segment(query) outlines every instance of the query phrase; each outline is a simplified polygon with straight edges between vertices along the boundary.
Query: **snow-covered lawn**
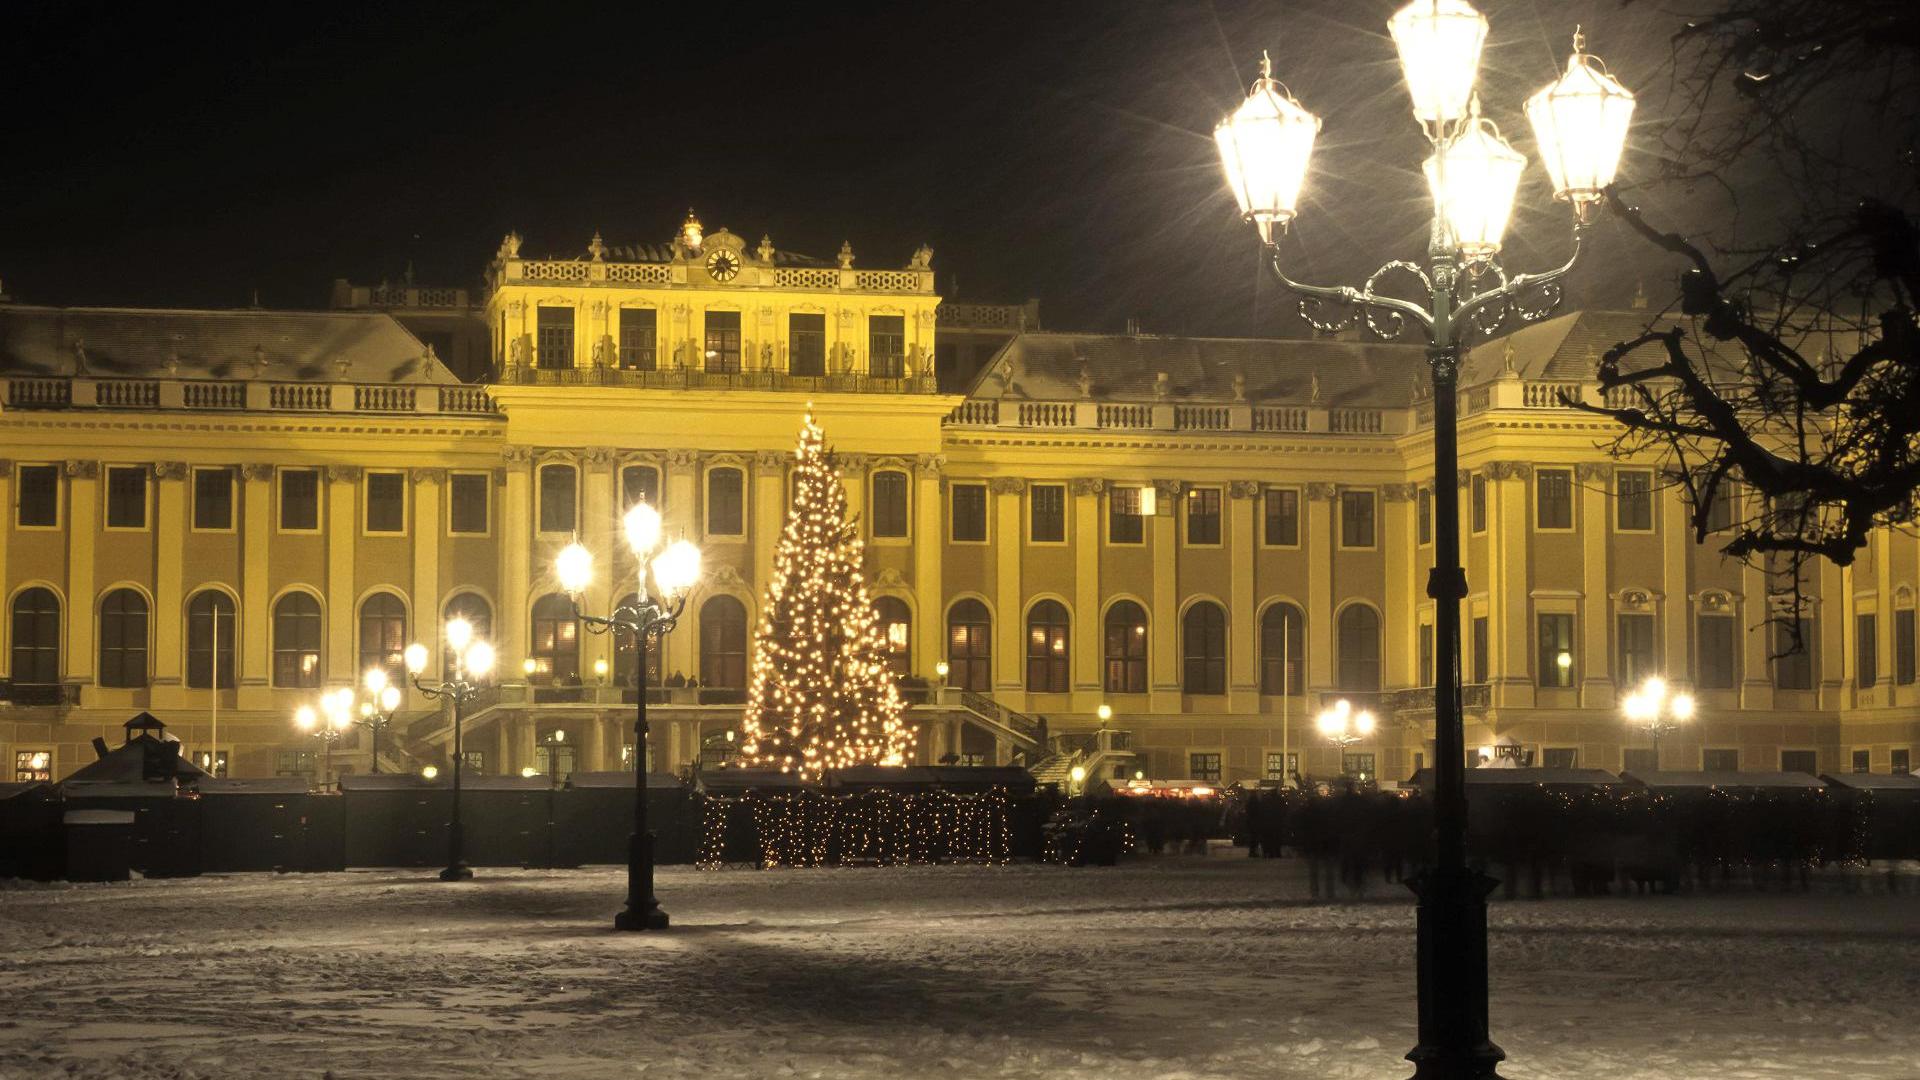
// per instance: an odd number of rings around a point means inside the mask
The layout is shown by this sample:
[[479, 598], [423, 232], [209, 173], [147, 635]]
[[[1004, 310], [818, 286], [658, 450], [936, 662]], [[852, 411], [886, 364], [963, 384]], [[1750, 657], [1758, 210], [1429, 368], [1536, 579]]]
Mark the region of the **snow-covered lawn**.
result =
[[[1114, 1078], [1403, 1077], [1414, 1036], [1412, 903], [1403, 890], [1376, 885], [1363, 903], [1310, 903], [1298, 862], [1175, 857], [1103, 870], [1038, 866], [661, 873], [660, 893], [677, 926], [665, 935], [616, 934], [606, 928], [624, 889], [621, 871], [523, 872], [482, 869], [470, 885], [442, 885], [428, 872], [369, 871], [317, 876], [253, 875], [125, 884], [0, 887], [0, 1077], [529, 1077]], [[1493, 917], [1494, 1036], [1509, 1053], [1508, 1078], [1909, 1077], [1920, 1075], [1920, 896], [1844, 895], [1830, 889], [1807, 896], [1766, 894], [1496, 902]]]

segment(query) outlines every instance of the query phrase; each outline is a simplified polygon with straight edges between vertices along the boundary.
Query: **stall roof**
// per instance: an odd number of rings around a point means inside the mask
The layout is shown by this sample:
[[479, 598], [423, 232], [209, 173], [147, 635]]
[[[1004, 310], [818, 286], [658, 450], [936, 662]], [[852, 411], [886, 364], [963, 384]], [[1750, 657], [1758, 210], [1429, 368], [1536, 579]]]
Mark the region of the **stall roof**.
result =
[[287, 795], [308, 793], [310, 789], [308, 782], [302, 777], [246, 778], [225, 778], [203, 777], [192, 785], [201, 795], [254, 794]]
[[[342, 791], [442, 790], [452, 788], [451, 772], [443, 771], [430, 780], [416, 773], [346, 774], [337, 778]], [[487, 791], [510, 790], [534, 791], [551, 789], [552, 784], [546, 773], [531, 777], [467, 774], [462, 777], [462, 791]]]
[[1817, 777], [1802, 772], [1686, 771], [1646, 771], [1623, 774], [1623, 779], [1652, 789], [1671, 790], [1730, 788], [1789, 790], [1824, 789], [1827, 785]]
[[[1510, 786], [1539, 785], [1565, 787], [1606, 787], [1620, 784], [1623, 778], [1598, 768], [1489, 768], [1467, 768], [1464, 777], [1468, 786]], [[1434, 784], [1433, 769], [1429, 767], [1417, 770], [1409, 784], [1430, 789]]]
[[751, 790], [792, 790], [804, 787], [798, 775], [772, 770], [722, 768], [702, 771], [696, 777], [696, 785], [700, 790], [723, 794], [739, 794]]
[[1920, 776], [1907, 774], [1867, 773], [1845, 773], [1822, 776], [1823, 780], [1834, 786], [1847, 789], [1906, 793], [1920, 796]]
[[[625, 789], [631, 791], [634, 787], [634, 774], [629, 770], [576, 772], [568, 779], [567, 786], [578, 789]], [[686, 786], [680, 779], [670, 774], [652, 772], [647, 774], [647, 786], [649, 790], [662, 789], [680, 790]]]

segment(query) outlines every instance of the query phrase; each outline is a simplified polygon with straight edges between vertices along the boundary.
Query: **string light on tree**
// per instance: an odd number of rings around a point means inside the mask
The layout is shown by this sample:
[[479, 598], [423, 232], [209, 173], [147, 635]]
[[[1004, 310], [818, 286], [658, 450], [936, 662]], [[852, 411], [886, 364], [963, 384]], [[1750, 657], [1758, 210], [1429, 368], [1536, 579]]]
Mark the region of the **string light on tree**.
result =
[[905, 765], [915, 745], [889, 663], [889, 653], [861, 571], [864, 549], [854, 523], [848, 520], [845, 488], [825, 443], [823, 430], [808, 413], [800, 433], [793, 474], [793, 504], [776, 551], [774, 570], [754, 639], [754, 658], [742, 729], [742, 762], [817, 780], [826, 771], [855, 765]]

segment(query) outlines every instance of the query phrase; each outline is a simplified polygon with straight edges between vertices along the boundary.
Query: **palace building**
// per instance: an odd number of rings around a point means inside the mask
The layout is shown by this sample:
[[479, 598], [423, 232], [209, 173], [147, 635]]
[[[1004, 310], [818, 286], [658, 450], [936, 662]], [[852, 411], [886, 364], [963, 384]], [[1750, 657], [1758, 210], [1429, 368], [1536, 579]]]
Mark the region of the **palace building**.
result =
[[[1023, 761], [1048, 778], [1134, 774], [1228, 782], [1298, 773], [1403, 779], [1432, 756], [1431, 412], [1421, 348], [1360, 340], [1235, 340], [1041, 331], [1036, 306], [942, 305], [927, 248], [905, 259], [807, 258], [690, 218], [670, 242], [530, 258], [509, 235], [488, 269], [486, 292], [339, 284], [331, 312], [136, 310], [0, 304], [0, 584], [4, 584], [0, 748], [15, 780], [62, 777], [95, 757], [89, 743], [148, 709], [200, 760], [236, 776], [317, 774], [321, 745], [291, 724], [296, 709], [435, 638], [448, 614], [466, 614], [500, 651], [493, 687], [467, 710], [468, 764], [486, 773], [612, 769], [631, 759], [634, 658], [622, 641], [586, 633], [554, 579], [553, 556], [577, 535], [606, 570], [582, 603], [602, 612], [630, 591], [636, 568], [619, 541], [623, 508], [643, 496], [705, 553], [706, 572], [649, 676], [653, 768], [672, 772], [728, 760], [746, 686], [752, 630], [783, 519], [788, 458], [809, 404], [838, 453], [924, 761]], [[1915, 631], [1920, 538], [1882, 533], [1850, 568], [1816, 567], [1803, 648], [1769, 628], [1766, 576], [1692, 541], [1679, 493], [1647, 462], [1609, 458], [1610, 423], [1563, 406], [1562, 393], [1593, 398], [1597, 353], [1641, 329], [1644, 311], [1563, 313], [1472, 349], [1462, 372], [1461, 521], [1470, 592], [1462, 617], [1469, 744], [1479, 757], [1616, 770], [1655, 768], [1649, 737], [1622, 717], [1621, 695], [1651, 674], [1696, 694], [1698, 714], [1658, 743], [1660, 768], [1905, 772], [1920, 738]], [[409, 690], [378, 750], [382, 771], [447, 762], [452, 720], [433, 702]], [[1336, 747], [1316, 732], [1314, 715], [1342, 698], [1379, 720], [1361, 741]], [[360, 729], [332, 748], [337, 772], [375, 767], [372, 739]]]

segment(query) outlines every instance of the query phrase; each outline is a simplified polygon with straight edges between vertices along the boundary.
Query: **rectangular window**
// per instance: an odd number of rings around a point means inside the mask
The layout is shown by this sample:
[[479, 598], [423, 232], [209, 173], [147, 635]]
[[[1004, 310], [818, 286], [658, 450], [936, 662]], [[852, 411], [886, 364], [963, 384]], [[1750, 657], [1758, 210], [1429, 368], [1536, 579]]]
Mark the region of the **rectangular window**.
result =
[[792, 313], [789, 317], [789, 373], [798, 376], [823, 376], [825, 372], [826, 334], [824, 313]]
[[872, 482], [872, 529], [874, 537], [901, 538], [908, 536], [909, 507], [908, 480], [906, 473], [888, 470], [875, 473]]
[[1280, 752], [1270, 751], [1265, 754], [1265, 778], [1269, 780], [1285, 780], [1298, 773], [1298, 754], [1293, 752]]
[[1813, 619], [1799, 619], [1797, 640], [1793, 627], [1785, 622], [1774, 622], [1773, 659], [1775, 689], [1787, 690], [1809, 690], [1813, 688], [1814, 678], [1813, 651], [1816, 644]]
[[314, 771], [314, 753], [309, 750], [281, 750], [276, 752], [275, 765], [275, 775], [283, 777], [300, 777], [311, 776]]
[[870, 359], [870, 372], [874, 377], [899, 378], [904, 375], [904, 315], [875, 315], [869, 317]]
[[51, 465], [21, 466], [17, 471], [17, 526], [24, 528], [45, 527], [49, 528], [58, 527], [60, 494], [59, 467]]
[[1189, 753], [1189, 779], [1216, 782], [1221, 779], [1222, 757], [1221, 753]]
[[1639, 776], [1658, 771], [1658, 765], [1652, 748], [1623, 748], [1623, 772]]
[[1565, 469], [1541, 469], [1536, 472], [1536, 528], [1542, 530], [1570, 530], [1573, 525], [1572, 473]]
[[1891, 751], [1891, 772], [1896, 775], [1911, 775], [1911, 751], [1907, 748], [1896, 748]]
[[1573, 649], [1574, 615], [1565, 613], [1541, 613], [1537, 619], [1538, 647], [1536, 670], [1538, 686], [1554, 688], [1570, 687], [1574, 685], [1574, 654]]
[[367, 472], [365, 482], [365, 531], [369, 533], [404, 533], [406, 526], [406, 474], [393, 472]]
[[1651, 613], [1623, 613], [1618, 615], [1616, 633], [1618, 650], [1616, 684], [1622, 686], [1636, 686], [1645, 679], [1659, 673], [1655, 642], [1655, 619]]
[[658, 511], [662, 506], [659, 483], [659, 473], [653, 466], [626, 466], [621, 470], [622, 513], [643, 501]]
[[653, 370], [657, 368], [657, 310], [649, 308], [626, 308], [620, 310], [618, 360], [620, 368], [630, 370]]
[[1490, 669], [1489, 660], [1489, 617], [1483, 615], [1472, 618], [1472, 665], [1473, 683], [1484, 684], [1488, 682]]
[[1342, 756], [1342, 775], [1358, 781], [1371, 781], [1377, 779], [1376, 764], [1376, 754], [1369, 752], [1344, 752]]
[[1733, 748], [1709, 748], [1702, 751], [1703, 772], [1739, 772], [1739, 751]]
[[1797, 772], [1812, 776], [1818, 776], [1817, 752], [1812, 750], [1783, 750], [1780, 754], [1780, 772]]
[[1265, 520], [1264, 533], [1266, 545], [1278, 547], [1298, 547], [1300, 542], [1299, 529], [1299, 490], [1286, 488], [1270, 488], [1264, 493], [1265, 509]]
[[1029, 540], [1033, 543], [1059, 543], [1065, 541], [1065, 516], [1066, 488], [1060, 485], [1036, 485], [1029, 488], [1030, 529]]
[[228, 467], [194, 470], [194, 496], [192, 529], [206, 531], [224, 531], [233, 529], [233, 470]]
[[1572, 769], [1576, 767], [1577, 759], [1577, 748], [1558, 748], [1550, 747], [1543, 750], [1543, 767], [1550, 769]]
[[573, 368], [574, 364], [575, 320], [573, 307], [540, 306], [537, 311], [536, 361], [539, 368], [549, 370]]
[[1733, 689], [1737, 684], [1737, 638], [1735, 617], [1727, 614], [1701, 614], [1697, 620], [1699, 663], [1697, 674], [1698, 686], [1703, 689]]
[[283, 531], [317, 531], [319, 527], [320, 472], [314, 469], [287, 469], [279, 473], [279, 528]]
[[229, 776], [229, 751], [222, 750], [212, 753], [203, 750], [194, 752], [192, 756], [193, 763], [216, 778], [225, 778]]
[[1111, 488], [1109, 494], [1109, 542], [1113, 544], [1137, 545], [1144, 543], [1144, 516], [1142, 512], [1142, 496], [1140, 488]]
[[1433, 506], [1432, 491], [1427, 488], [1419, 488], [1416, 497], [1416, 512], [1417, 544], [1426, 546], [1432, 542], [1433, 519]]
[[1616, 493], [1616, 529], [1620, 531], [1652, 531], [1653, 525], [1652, 472], [1638, 470], [1624, 470], [1615, 473]]
[[1851, 752], [1851, 772], [1858, 774], [1870, 773], [1870, 751], [1865, 749], [1856, 749]]
[[1895, 682], [1899, 685], [1912, 685], [1916, 680], [1916, 636], [1915, 613], [1914, 609], [1901, 609], [1894, 613]]
[[548, 464], [538, 470], [539, 488], [539, 512], [540, 532], [572, 532], [577, 528], [576, 506], [577, 498], [576, 471], [572, 466], [563, 464]]
[[489, 532], [492, 475], [480, 473], [455, 473], [449, 477], [449, 532], [456, 534], [483, 535]]
[[732, 536], [744, 535], [744, 485], [743, 474], [739, 469], [723, 467], [710, 470], [707, 479], [707, 533], [711, 535]]
[[706, 311], [705, 316], [705, 340], [704, 367], [706, 371], [717, 373], [738, 373], [741, 369], [741, 314], [736, 311]]
[[1487, 530], [1487, 481], [1484, 474], [1474, 472], [1469, 479], [1470, 505], [1470, 531], [1474, 534], [1484, 534]]
[[145, 529], [147, 521], [148, 468], [143, 467], [108, 467], [107, 472], [107, 498], [106, 527], [116, 529]]
[[1435, 626], [1431, 623], [1423, 623], [1419, 625], [1418, 638], [1418, 669], [1416, 676], [1418, 686], [1435, 686]]
[[26, 749], [15, 751], [15, 771], [14, 782], [20, 783], [43, 782], [51, 782], [53, 757], [51, 750]]
[[1878, 682], [1877, 654], [1877, 616], [1870, 613], [1856, 614], [1856, 688], [1860, 690], [1872, 690]]
[[1218, 545], [1221, 541], [1221, 491], [1216, 488], [1195, 488], [1189, 490], [1186, 501], [1187, 511], [1187, 543], [1191, 545]]
[[985, 485], [955, 483], [951, 488], [950, 539], [955, 542], [985, 542], [987, 538], [987, 491]]
[[1722, 532], [1732, 527], [1735, 504], [1738, 496], [1734, 485], [1731, 481], [1723, 479], [1717, 488], [1708, 508], [1707, 525], [1710, 532]]
[[1372, 548], [1375, 544], [1375, 493], [1371, 491], [1342, 490], [1340, 494], [1341, 534], [1341, 548]]

